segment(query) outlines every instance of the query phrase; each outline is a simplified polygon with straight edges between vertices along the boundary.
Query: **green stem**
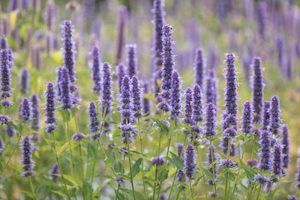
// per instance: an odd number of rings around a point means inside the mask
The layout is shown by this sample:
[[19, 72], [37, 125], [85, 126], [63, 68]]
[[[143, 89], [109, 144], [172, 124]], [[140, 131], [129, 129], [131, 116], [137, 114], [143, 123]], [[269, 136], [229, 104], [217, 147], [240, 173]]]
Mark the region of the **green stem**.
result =
[[182, 189], [179, 189], [176, 196], [176, 200], [178, 200], [181, 190]]
[[[142, 179], [143, 187], [144, 195], [146, 195], [146, 189], [144, 177], [145, 176], [144, 169], [144, 164], [143, 159], [141, 164], [142, 168]], [[141, 153], [143, 154], [143, 140], [140, 132], [139, 125], [138, 127], [138, 131], [140, 142]], [[139, 124], [139, 121], [138, 122]]]
[[260, 184], [257, 196], [256, 200], [259, 200], [260, 195], [261, 191], [261, 184]]
[[72, 137], [70, 133], [69, 126], [69, 122], [67, 121], [65, 122], [66, 126], [66, 135], [69, 145], [71, 157], [70, 163], [71, 165], [71, 175], [74, 175], [73, 168], [74, 167], [73, 162], [74, 159], [73, 154], [71, 143], [71, 137]]
[[[133, 180], [132, 171], [131, 159], [131, 155], [129, 143], [130, 142], [127, 142], [128, 153], [128, 157], [130, 172], [130, 179], [132, 190], [134, 200], [136, 199], [135, 196], [135, 192]], [[126, 133], [127, 141], [128, 141], [128, 135]]]
[[191, 196], [191, 199], [194, 200], [193, 191], [191, 182], [192, 182], [190, 178], [189, 183]]
[[168, 199], [166, 200], [169, 200], [171, 196], [172, 191], [176, 180], [176, 176], [178, 172], [178, 171], [177, 169], [174, 175], [174, 176], [171, 187], [168, 197]]
[[118, 200], [119, 194], [120, 184], [118, 184], [118, 187], [116, 193], [116, 200]]
[[158, 168], [156, 164], [155, 173], [155, 178], [153, 188], [153, 200], [155, 199], [156, 189], [157, 180]]
[[30, 175], [29, 179], [29, 183], [33, 197], [35, 198], [33, 199], [37, 199], [34, 188], [32, 182], [32, 178]]
[[225, 192], [224, 199], [226, 200], [227, 199], [228, 185], [228, 171], [227, 170], [229, 169], [226, 169], [226, 175], [225, 188]]

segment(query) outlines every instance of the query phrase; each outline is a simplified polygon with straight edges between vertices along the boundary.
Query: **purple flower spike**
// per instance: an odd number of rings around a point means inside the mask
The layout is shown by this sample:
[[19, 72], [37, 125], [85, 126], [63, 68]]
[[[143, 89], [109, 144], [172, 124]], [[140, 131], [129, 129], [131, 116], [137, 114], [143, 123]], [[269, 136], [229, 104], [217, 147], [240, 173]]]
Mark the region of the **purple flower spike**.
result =
[[125, 75], [124, 65], [122, 64], [118, 64], [117, 67], [118, 84], [119, 88], [119, 92], [121, 93], [122, 82], [123, 78]]
[[193, 145], [189, 144], [186, 149], [184, 159], [184, 171], [186, 176], [190, 179], [192, 178], [195, 172], [195, 166], [196, 168], [195, 159], [195, 151]]
[[71, 92], [71, 86], [69, 73], [67, 68], [63, 67], [61, 73], [61, 80], [58, 87], [60, 88], [61, 94], [60, 98], [61, 104], [61, 108], [64, 109], [71, 109], [73, 106], [73, 102]]
[[99, 122], [97, 115], [98, 114], [97, 111], [96, 104], [95, 102], [91, 102], [89, 106], [88, 114], [89, 116], [89, 128], [90, 132], [95, 133], [99, 131], [100, 120]]
[[266, 101], [264, 102], [263, 113], [263, 122], [262, 126], [263, 130], [270, 130], [270, 123], [271, 117], [270, 113], [271, 109], [270, 111], [271, 106], [270, 102]]
[[1, 37], [0, 40], [0, 50], [9, 48], [8, 45], [7, 38], [5, 37]]
[[1, 124], [6, 124], [11, 121], [11, 117], [7, 115], [4, 115], [0, 114], [0, 124], [3, 125]]
[[252, 168], [257, 166], [258, 165], [258, 161], [256, 160], [254, 160], [250, 159], [252, 160], [247, 160], [247, 164], [251, 167], [252, 167]]
[[44, 12], [45, 18], [45, 22], [49, 31], [53, 30], [53, 29], [55, 25], [56, 17], [57, 17], [56, 15], [57, 13], [56, 8], [53, 2], [49, 2], [46, 7], [45, 10], [45, 14]]
[[112, 95], [112, 90], [111, 73], [111, 69], [109, 64], [108, 63], [104, 63], [103, 66], [103, 70], [102, 87], [102, 91], [101, 100], [102, 104], [101, 111], [103, 116], [107, 116], [111, 111]]
[[132, 102], [132, 106], [133, 116], [137, 118], [139, 118], [141, 116], [142, 110], [142, 97], [141, 90], [138, 78], [135, 76], [134, 75], [131, 79], [131, 88]]
[[273, 168], [273, 172], [275, 175], [279, 175], [282, 174], [282, 150], [281, 145], [280, 143], [276, 143], [274, 147], [274, 151]]
[[289, 136], [289, 131], [287, 125], [283, 125], [282, 130], [282, 138], [281, 142], [282, 148], [283, 164], [283, 168], [288, 168], [289, 162], [289, 143], [290, 145]]
[[162, 166], [165, 162], [165, 161], [164, 157], [155, 157], [151, 159], [152, 164], [156, 166]]
[[125, 6], [121, 6], [119, 9], [118, 28], [117, 45], [116, 60], [116, 64], [119, 64], [122, 58], [124, 43], [124, 34], [125, 30], [124, 30], [126, 26], [127, 15], [127, 11]]
[[21, 120], [25, 122], [31, 120], [32, 115], [31, 110], [31, 105], [28, 99], [26, 98], [25, 98], [21, 100], [19, 110], [19, 116]]
[[204, 82], [204, 61], [203, 56], [202, 49], [198, 48], [197, 50], [196, 48], [195, 57], [194, 69], [195, 75], [195, 86], [196, 84], [200, 86], [200, 88], [203, 88]]
[[40, 116], [39, 105], [40, 101], [38, 96], [39, 95], [36, 94], [32, 95], [31, 100], [31, 104], [32, 108], [31, 106], [32, 114], [32, 121], [31, 128], [36, 131], [40, 129]]
[[136, 75], [137, 75], [137, 58], [136, 45], [134, 45], [130, 44], [132, 45], [127, 45], [128, 52], [127, 63], [127, 73], [130, 78], [131, 78]]
[[48, 133], [52, 133], [56, 128], [56, 119], [55, 115], [56, 105], [56, 96], [53, 83], [48, 83], [47, 85], [47, 89], [45, 93], [46, 102], [45, 109], [46, 115], [46, 119], [45, 123], [47, 124], [46, 128], [46, 132]]
[[172, 80], [171, 97], [171, 115], [172, 119], [177, 119], [181, 112], [181, 80], [179, 75], [178, 72], [174, 71], [172, 75]]
[[76, 80], [75, 69], [75, 42], [73, 38], [73, 26], [72, 21], [68, 20], [65, 20], [62, 25], [61, 28], [62, 39], [62, 43], [64, 66], [67, 68], [69, 76], [71, 82], [73, 82]]
[[259, 58], [254, 58], [254, 62], [253, 66], [254, 70], [252, 84], [253, 84], [252, 87], [253, 93], [252, 91], [252, 96], [253, 116], [253, 122], [256, 123], [260, 124], [262, 120], [262, 116], [263, 102], [264, 92], [263, 73], [263, 69], [261, 63], [261, 59]]
[[76, 133], [72, 136], [72, 140], [76, 142], [81, 140], [85, 138], [85, 135], [83, 133], [79, 132], [77, 133]]
[[8, 137], [14, 137], [16, 135], [16, 131], [13, 126], [12, 126], [8, 124], [5, 126], [4, 126], [6, 133]]
[[20, 86], [22, 94], [26, 94], [29, 89], [29, 74], [27, 70], [25, 68], [23, 71], [22, 69], [20, 80], [21, 78], [20, 82]]
[[[216, 177], [217, 169], [216, 163], [214, 164], [213, 164], [217, 159], [217, 157], [215, 153], [215, 147], [212, 145], [210, 145], [207, 153], [207, 164], [206, 162], [209, 171], [213, 174], [214, 178]], [[209, 180], [209, 183], [213, 184], [213, 180]]]
[[101, 90], [101, 81], [100, 62], [99, 49], [97, 47], [93, 47], [92, 52], [93, 59], [92, 68], [92, 72], [93, 86], [93, 90], [96, 94], [100, 94]]
[[297, 188], [300, 189], [300, 147], [298, 150], [297, 165], [297, 172], [296, 176]]
[[51, 176], [53, 181], [57, 181], [58, 177], [59, 179], [60, 174], [60, 170], [58, 164], [59, 163], [55, 163], [49, 173], [50, 173]]
[[253, 121], [252, 116], [252, 110], [250, 102], [245, 102], [244, 105], [243, 109], [242, 126], [242, 132], [246, 134], [251, 134], [252, 132], [252, 119]]
[[215, 108], [214, 104], [210, 103], [209, 103], [206, 108], [206, 113], [205, 130], [205, 134], [207, 137], [212, 136], [214, 136], [216, 133], [215, 126], [216, 128], [216, 122], [215, 115], [216, 117]]
[[197, 83], [194, 87], [193, 92], [193, 119], [197, 124], [197, 122], [201, 122], [203, 120], [202, 115], [202, 101], [201, 92], [201, 88]]
[[193, 123], [192, 115], [193, 111], [193, 93], [191, 89], [189, 88], [187, 88], [185, 92], [185, 108], [184, 121], [187, 125], [188, 124], [192, 125]]
[[217, 108], [217, 86], [215, 74], [214, 69], [210, 69], [208, 73], [208, 76], [206, 80], [206, 104], [212, 103], [216, 106], [214, 107]]
[[264, 130], [261, 135], [260, 140], [260, 147], [261, 145], [260, 152], [260, 166], [259, 166], [261, 170], [270, 170], [271, 168], [271, 135], [269, 131], [265, 130]]
[[23, 171], [22, 175], [26, 177], [30, 176], [34, 176], [34, 172], [33, 169], [34, 165], [34, 161], [32, 159], [32, 152], [33, 146], [31, 142], [31, 140], [29, 136], [25, 136], [22, 138], [21, 147], [20, 145], [21, 151], [21, 155], [22, 157], [21, 162], [23, 167]]
[[[151, 114], [151, 105], [150, 101], [147, 97], [143, 97], [143, 114], [148, 115], [146, 114]], [[145, 95], [149, 94], [149, 87], [148, 83], [144, 83], [143, 92]]]
[[298, 200], [298, 198], [294, 195], [288, 195], [288, 200]]
[[184, 144], [182, 143], [178, 143], [176, 144], [177, 154], [180, 158], [181, 157], [183, 156]]
[[0, 137], [0, 157], [2, 155], [4, 148], [4, 143]]
[[236, 71], [235, 62], [235, 55], [232, 53], [228, 53], [230, 54], [226, 54], [226, 72], [225, 76], [226, 82], [225, 97], [225, 101], [226, 113], [235, 116], [237, 115], [237, 88]]
[[273, 96], [271, 99], [271, 129], [273, 134], [276, 135], [279, 133], [280, 125], [280, 105], [279, 98], [277, 96]]
[[220, 162], [220, 166], [227, 168], [231, 168], [237, 166], [237, 163], [234, 161], [230, 159], [221, 159]]
[[10, 98], [12, 94], [11, 85], [11, 69], [12, 60], [11, 62], [9, 56], [10, 52], [9, 49], [4, 49], [0, 50], [0, 62], [1, 71], [0, 75], [1, 83], [0, 93], [0, 97], [2, 100], [1, 104], [5, 107], [9, 107], [11, 104], [8, 100], [9, 96]]
[[120, 104], [121, 104], [120, 108], [122, 121], [122, 125], [127, 124], [132, 122], [132, 112], [131, 99], [130, 84], [130, 80], [128, 76], [126, 76], [128, 75], [124, 76], [122, 84], [122, 88], [120, 98]]

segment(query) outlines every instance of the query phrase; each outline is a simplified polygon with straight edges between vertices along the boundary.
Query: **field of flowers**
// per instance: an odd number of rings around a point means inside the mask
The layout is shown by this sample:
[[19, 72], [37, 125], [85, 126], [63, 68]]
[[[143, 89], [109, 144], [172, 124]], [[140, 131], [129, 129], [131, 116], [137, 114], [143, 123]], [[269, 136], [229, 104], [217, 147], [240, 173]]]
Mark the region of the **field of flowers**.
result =
[[300, 199], [300, 144], [300, 65], [300, 10], [298, 1], [247, 0], [107, 0], [0, 0], [0, 199], [18, 200], [23, 199], [80, 199], [157, 200], [202, 199], [293, 200]]

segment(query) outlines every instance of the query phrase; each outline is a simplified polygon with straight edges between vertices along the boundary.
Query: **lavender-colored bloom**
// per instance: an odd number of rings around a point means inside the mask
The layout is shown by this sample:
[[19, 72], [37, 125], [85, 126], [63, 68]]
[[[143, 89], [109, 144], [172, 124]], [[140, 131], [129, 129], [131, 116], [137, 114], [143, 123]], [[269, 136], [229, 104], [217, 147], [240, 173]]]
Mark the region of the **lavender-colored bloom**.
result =
[[200, 49], [196, 49], [195, 56], [194, 70], [195, 74], [195, 86], [196, 84], [200, 86], [200, 88], [203, 88], [204, 84], [204, 61], [203, 56], [202, 49], [198, 48]]
[[16, 131], [13, 126], [12, 126], [8, 124], [7, 123], [4, 127], [5, 130], [8, 137], [14, 137], [16, 135]]
[[2, 155], [4, 148], [4, 143], [0, 137], [0, 157]]
[[265, 35], [266, 19], [266, 12], [267, 14], [266, 7], [266, 2], [262, 1], [259, 1], [257, 5], [256, 14], [257, 12], [257, 20], [258, 30], [260, 34], [260, 35], [263, 39]]
[[181, 80], [179, 76], [178, 72], [174, 71], [172, 75], [172, 80], [171, 97], [171, 116], [173, 119], [177, 119], [181, 112], [180, 110], [181, 108]]
[[21, 92], [24, 94], [26, 94], [29, 89], [29, 74], [27, 70], [25, 69], [24, 68], [21, 72], [20, 80], [20, 84]]
[[121, 133], [122, 141], [125, 144], [132, 143], [133, 139], [133, 135], [135, 130], [133, 129], [135, 129], [134, 126], [133, 126], [129, 123], [127, 124], [122, 124], [121, 127], [122, 135]]
[[93, 47], [92, 52], [93, 60], [92, 67], [92, 71], [93, 87], [93, 91], [98, 94], [100, 94], [101, 88], [101, 81], [100, 62], [99, 49], [97, 47]]
[[101, 110], [102, 114], [104, 117], [108, 115], [111, 111], [112, 95], [112, 88], [111, 73], [111, 69], [109, 64], [108, 63], [104, 63], [103, 66], [103, 71], [102, 76], [103, 74], [102, 83], [102, 93], [101, 98], [102, 105]]
[[215, 108], [217, 108], [217, 87], [215, 74], [214, 69], [210, 69], [208, 73], [208, 76], [206, 80], [206, 104], [207, 104], [211, 103], [215, 105]]
[[154, 56], [154, 62], [156, 67], [155, 72], [159, 71], [161, 66], [162, 66], [163, 60], [162, 55], [163, 57], [163, 35], [164, 17], [165, 13], [163, 9], [164, 5], [163, 0], [154, 0], [153, 3], [152, 13], [153, 13], [154, 34], [154, 42], [153, 46]]
[[232, 53], [228, 53], [230, 54], [226, 54], [226, 71], [225, 78], [226, 82], [225, 97], [225, 101], [226, 113], [229, 114], [236, 116], [237, 114], [237, 88], [236, 71], [234, 61], [235, 63], [235, 55]]
[[174, 65], [174, 56], [173, 52], [174, 52], [173, 48], [174, 48], [173, 34], [172, 27], [166, 24], [163, 28], [163, 54], [163, 60], [162, 79], [162, 96], [167, 103], [169, 103], [170, 99], [170, 94], [172, 86], [172, 76]]
[[131, 78], [136, 75], [137, 75], [137, 58], [136, 45], [130, 44], [132, 45], [127, 45], [128, 52], [127, 63], [127, 73], [130, 78]]
[[32, 117], [32, 121], [31, 128], [36, 131], [40, 129], [40, 116], [39, 105], [40, 101], [38, 96], [39, 95], [35, 94], [31, 96], [31, 105]]
[[289, 162], [289, 143], [290, 145], [289, 136], [289, 131], [287, 125], [283, 125], [282, 130], [282, 138], [281, 142], [282, 148], [283, 166], [283, 168], [288, 168]]
[[300, 189], [300, 147], [298, 150], [297, 165], [297, 172], [296, 176], [297, 188]]
[[14, 11], [18, 9], [18, 0], [10, 0], [7, 10], [9, 12]]
[[5, 107], [9, 107], [11, 104], [7, 99], [12, 96], [11, 85], [11, 70], [10, 68], [12, 61], [10, 61], [9, 56], [9, 49], [4, 49], [0, 50], [0, 60], [1, 74], [0, 72], [1, 78], [1, 84], [0, 95], [2, 100], [1, 104]]
[[124, 65], [122, 64], [118, 64], [117, 67], [118, 84], [119, 88], [119, 92], [121, 93], [122, 82], [123, 78], [125, 75]]
[[79, 132], [74, 134], [73, 133], [72, 140], [76, 142], [81, 140], [85, 138], [85, 135], [83, 133]]
[[247, 160], [247, 164], [251, 167], [256, 167], [258, 165], [258, 161], [257, 160], [249, 159], [251, 160]]
[[[206, 162], [209, 171], [212, 173], [214, 178], [216, 177], [217, 169], [216, 163], [215, 162], [217, 159], [217, 157], [215, 153], [215, 147], [212, 145], [210, 145], [207, 153], [207, 164]], [[209, 183], [213, 184], [213, 180], [209, 180]]]
[[280, 143], [276, 143], [274, 147], [274, 151], [273, 155], [274, 153], [273, 164], [273, 172], [275, 175], [279, 175], [282, 174], [282, 148]]
[[151, 160], [152, 164], [156, 166], [162, 166], [165, 162], [165, 161], [164, 157], [153, 157]]
[[281, 68], [283, 70], [282, 68], [284, 63], [284, 41], [282, 36], [280, 35], [276, 37], [276, 50], [279, 68]]
[[137, 118], [141, 116], [142, 108], [142, 97], [141, 90], [138, 78], [135, 76], [134, 75], [131, 79], [131, 88], [132, 102], [132, 106], [133, 116]]
[[22, 157], [21, 162], [23, 167], [23, 171], [22, 175], [26, 177], [29, 176], [34, 176], [34, 172], [33, 169], [34, 165], [34, 161], [32, 159], [32, 152], [33, 146], [31, 142], [31, 140], [29, 136], [24, 136], [23, 138], [22, 136], [22, 141], [20, 146], [21, 150], [21, 155]]
[[202, 115], [202, 101], [201, 92], [201, 88], [197, 83], [194, 87], [193, 92], [193, 119], [197, 124], [197, 122], [201, 122], [203, 120]]
[[263, 122], [262, 126], [263, 130], [270, 130], [270, 122], [271, 118], [270, 111], [271, 111], [270, 109], [271, 105], [270, 102], [266, 101], [264, 102], [263, 115]]
[[298, 198], [294, 195], [288, 195], [288, 200], [298, 200]]
[[59, 179], [60, 174], [60, 170], [58, 164], [59, 163], [55, 163], [49, 173], [50, 173], [51, 176], [53, 181], [57, 181], [58, 177]]
[[187, 88], [185, 92], [185, 106], [184, 121], [187, 125], [188, 124], [192, 125], [193, 123], [192, 115], [193, 113], [193, 93], [191, 89], [189, 88]]
[[71, 88], [70, 77], [68, 71], [69, 70], [65, 67], [62, 68], [61, 80], [59, 83], [60, 92], [61, 96], [60, 95], [61, 107], [63, 109], [71, 109], [73, 106], [73, 101], [71, 93]]
[[266, 185], [269, 181], [269, 179], [267, 177], [259, 175], [260, 174], [256, 174], [254, 177], [254, 181], [255, 181], [262, 185]]
[[94, 133], [98, 132], [100, 123], [100, 121], [98, 120], [97, 113], [98, 115], [97, 111], [96, 104], [95, 102], [91, 102], [89, 106], [88, 114], [89, 116], [89, 128], [90, 132]]
[[216, 115], [215, 110], [216, 112], [215, 107], [215, 105], [211, 103], [209, 103], [206, 108], [206, 113], [205, 130], [205, 134], [207, 137], [212, 136], [214, 136], [216, 133], [215, 126], [216, 128], [216, 118], [215, 120]]
[[58, 68], [57, 72], [56, 85], [57, 91], [57, 95], [59, 98], [60, 101], [61, 93], [61, 89], [60, 85], [61, 86], [60, 82], [62, 81], [63, 73], [63, 67], [59, 67], [61, 68]]
[[31, 58], [33, 65], [34, 66], [38, 69], [40, 69], [41, 65], [41, 51], [40, 47], [33, 47], [31, 50]]
[[177, 180], [180, 182], [185, 182], [186, 178], [186, 175], [185, 175], [183, 170], [178, 170], [177, 175]]
[[4, 115], [0, 114], [0, 124], [3, 125], [1, 124], [6, 124], [11, 121], [11, 117], [7, 115]]
[[69, 20], [65, 20], [62, 25], [61, 28], [62, 40], [63, 58], [64, 62], [64, 66], [67, 68], [69, 76], [71, 82], [73, 82], [76, 80], [75, 67], [75, 42], [73, 39], [73, 26], [71, 21]]
[[224, 154], [228, 154], [228, 149], [229, 151], [229, 155], [231, 156], [235, 156], [235, 147], [233, 141], [234, 143], [234, 138], [236, 135], [236, 129], [230, 127], [224, 130], [223, 129], [223, 134], [220, 146]]
[[280, 104], [278, 96], [273, 96], [271, 99], [271, 129], [273, 134], [276, 135], [279, 133], [280, 123]]
[[184, 157], [184, 171], [186, 176], [190, 179], [192, 178], [195, 172], [195, 165], [196, 167], [195, 160], [195, 151], [193, 145], [189, 144], [186, 149]]
[[245, 102], [243, 108], [242, 126], [242, 132], [246, 134], [251, 134], [252, 132], [252, 110], [250, 102]]
[[176, 143], [177, 155], [180, 157], [182, 157], [184, 148], [184, 144], [182, 143]]
[[125, 182], [124, 178], [120, 177], [116, 177], [118, 178], [116, 180], [119, 185], [124, 184], [125, 184]]
[[120, 97], [120, 108], [122, 121], [122, 125], [130, 123], [132, 120], [132, 114], [131, 97], [130, 84], [130, 80], [128, 76], [126, 76], [128, 75], [124, 76], [122, 83], [122, 87]]
[[7, 49], [8, 48], [8, 44], [7, 39], [6, 37], [1, 37], [0, 40], [0, 50], [3, 49]]
[[31, 106], [31, 105], [28, 99], [26, 98], [25, 98], [21, 100], [19, 108], [19, 116], [21, 120], [25, 122], [31, 120], [32, 115]]
[[263, 99], [264, 93], [263, 88], [264, 90], [263, 75], [263, 69], [261, 65], [261, 59], [259, 58], [254, 58], [254, 63], [253, 65], [254, 71], [252, 83], [252, 89], [253, 91], [252, 96], [253, 116], [253, 122], [256, 123], [261, 123], [262, 119]]
[[270, 170], [271, 168], [271, 135], [269, 131], [265, 130], [264, 130], [261, 135], [260, 140], [260, 147], [261, 145], [260, 152], [260, 166], [259, 166], [261, 170]]
[[[151, 105], [150, 101], [147, 97], [143, 97], [143, 105], [142, 103], [143, 109], [143, 114], [150, 114], [151, 112]], [[147, 95], [148, 93], [149, 95], [149, 87], [148, 83], [144, 83], [143, 89], [143, 93]]]
[[121, 6], [119, 9], [118, 27], [117, 45], [116, 60], [116, 64], [119, 64], [122, 58], [123, 49], [124, 43], [124, 32], [127, 16], [127, 11], [125, 6]]
[[57, 15], [56, 17], [57, 12], [56, 14], [56, 8], [53, 2], [49, 2], [46, 7], [45, 10], [45, 14], [44, 12], [45, 18], [45, 22], [49, 31], [53, 30]]
[[46, 104], [45, 106], [46, 118], [45, 122], [47, 125], [46, 131], [47, 133], [51, 133], [55, 130], [56, 126], [55, 124], [56, 124], [55, 110], [56, 108], [56, 96], [53, 83], [48, 83], [47, 85], [47, 89], [45, 93]]
[[221, 159], [220, 162], [220, 166], [228, 168], [231, 168], [237, 166], [237, 163], [234, 161], [230, 159]]

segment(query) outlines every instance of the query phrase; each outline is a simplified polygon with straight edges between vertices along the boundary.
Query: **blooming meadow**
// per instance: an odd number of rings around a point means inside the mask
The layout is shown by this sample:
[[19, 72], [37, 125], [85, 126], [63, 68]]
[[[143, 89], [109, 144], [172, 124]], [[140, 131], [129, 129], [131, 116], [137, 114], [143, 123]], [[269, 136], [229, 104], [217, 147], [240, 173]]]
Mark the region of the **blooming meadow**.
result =
[[300, 130], [299, 118], [300, 92], [299, 73], [297, 63], [300, 59], [300, 42], [297, 36], [300, 25], [299, 9], [296, 2], [290, 1], [282, 2], [245, 0], [235, 4], [233, 0], [213, 1], [197, 0], [109, 1], [101, 0], [68, 1], [11, 0], [1, 1], [0, 34], [0, 199], [128, 199], [132, 200], [211, 199], [285, 199], [294, 200], [300, 198], [300, 155], [297, 151], [299, 140], [296, 132]]

